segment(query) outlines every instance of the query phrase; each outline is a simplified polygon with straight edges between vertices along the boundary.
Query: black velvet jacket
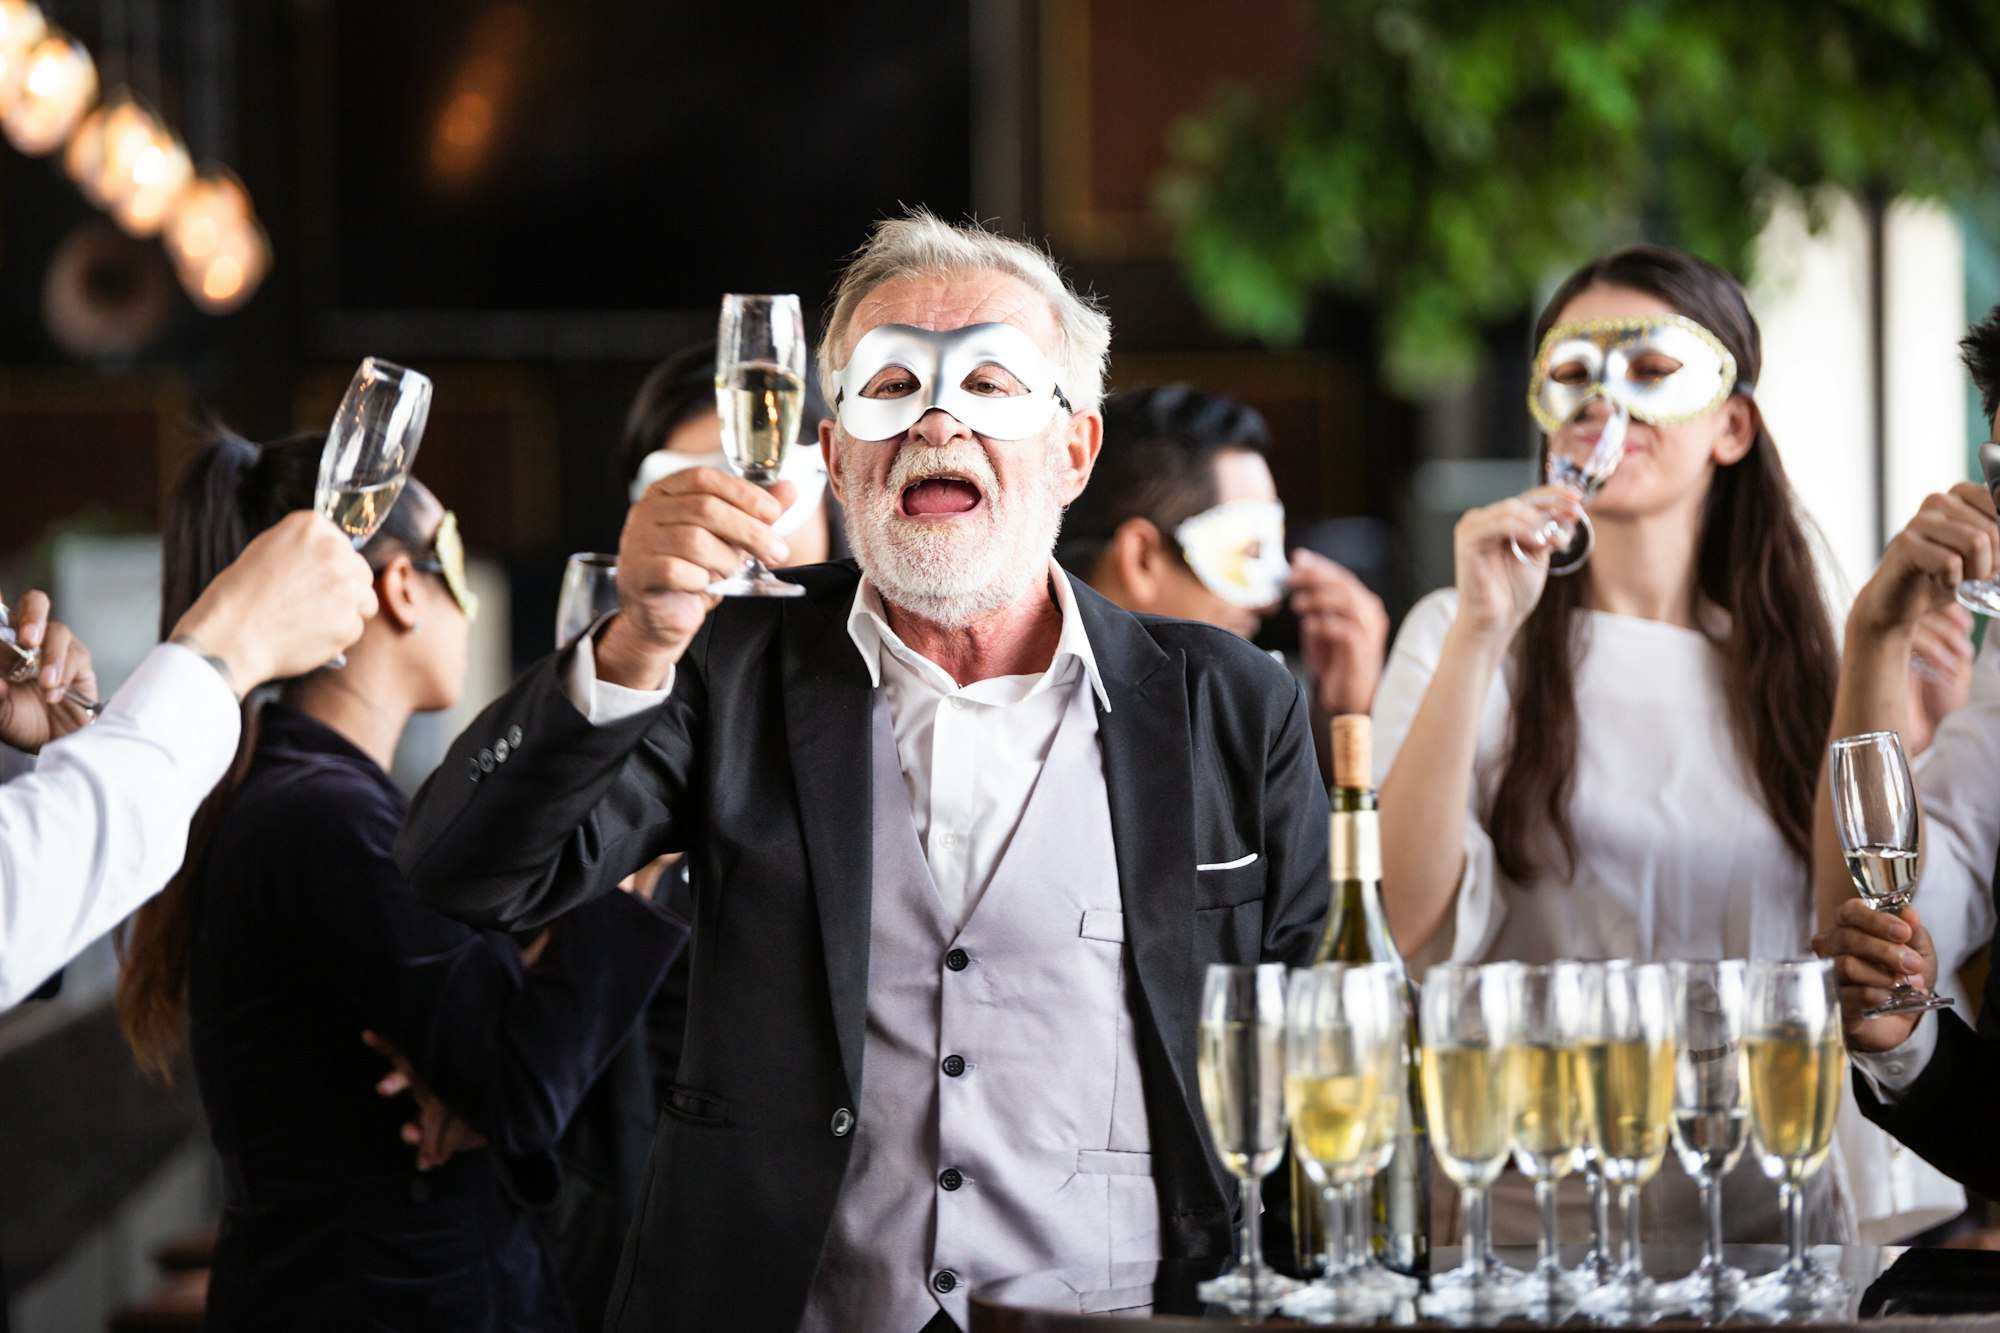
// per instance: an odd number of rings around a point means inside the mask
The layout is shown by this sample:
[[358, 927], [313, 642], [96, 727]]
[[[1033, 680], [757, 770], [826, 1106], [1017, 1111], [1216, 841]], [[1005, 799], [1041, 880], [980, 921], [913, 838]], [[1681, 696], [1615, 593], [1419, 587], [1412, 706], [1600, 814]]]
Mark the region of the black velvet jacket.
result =
[[[634, 1023], [685, 933], [632, 895], [614, 892], [558, 919], [539, 965], [525, 969], [513, 937], [441, 917], [410, 894], [391, 856], [406, 800], [378, 766], [326, 726], [275, 703], [264, 709], [255, 762], [210, 845], [200, 879], [190, 987], [192, 1055], [225, 1181], [226, 1203], [208, 1304], [210, 1329], [424, 1330], [567, 1330], [572, 1324], [525, 1207], [555, 1190], [549, 1147], [582, 1094]], [[365, 1028], [387, 1036], [442, 1098], [491, 1140], [491, 1149], [462, 1152], [440, 1169], [420, 1174], [398, 1130], [412, 1110], [408, 1096], [386, 1101], [374, 1091], [387, 1066], [360, 1038]]]
[[[852, 1147], [852, 1109], [859, 1104], [868, 984], [871, 893], [871, 686], [845, 625], [860, 575], [845, 562], [791, 572], [809, 595], [785, 601], [725, 600], [683, 657], [666, 704], [630, 720], [594, 728], [560, 689], [565, 658], [549, 658], [479, 717], [419, 794], [397, 849], [413, 890], [438, 909], [488, 927], [527, 928], [601, 896], [634, 867], [665, 851], [687, 850], [696, 893], [687, 1040], [656, 1136], [640, 1218], [627, 1242], [610, 1329], [794, 1329], [802, 1315]], [[1301, 689], [1282, 667], [1238, 637], [1210, 626], [1130, 615], [1072, 580], [1080, 614], [1112, 704], [1097, 717], [1133, 977], [1144, 1086], [1167, 1255], [1226, 1253], [1234, 1190], [1208, 1152], [1196, 1077], [1197, 1008], [1206, 963], [1309, 960], [1327, 908], [1327, 814]]]

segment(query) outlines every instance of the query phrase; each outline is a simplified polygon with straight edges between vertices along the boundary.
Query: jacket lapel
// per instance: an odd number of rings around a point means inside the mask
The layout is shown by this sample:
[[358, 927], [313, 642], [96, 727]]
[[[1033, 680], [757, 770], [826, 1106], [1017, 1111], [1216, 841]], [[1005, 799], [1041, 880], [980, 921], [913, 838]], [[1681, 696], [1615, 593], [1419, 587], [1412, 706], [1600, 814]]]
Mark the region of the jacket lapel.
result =
[[784, 618], [784, 705], [788, 743], [814, 897], [817, 903], [835, 1028], [851, 1096], [860, 1094], [867, 1005], [872, 876], [871, 721], [872, 692], [866, 667], [847, 632], [844, 621], [854, 585], [849, 581], [842, 596], [801, 598]]
[[[1164, 652], [1133, 617], [1072, 578], [1077, 604], [1111, 704], [1098, 718], [1115, 853], [1128, 938], [1140, 987], [1184, 1101], [1190, 1088], [1199, 996], [1193, 941], [1194, 880], [1192, 735], [1186, 695], [1184, 658]], [[1188, 1104], [1189, 1115], [1200, 1118], [1200, 1107]]]

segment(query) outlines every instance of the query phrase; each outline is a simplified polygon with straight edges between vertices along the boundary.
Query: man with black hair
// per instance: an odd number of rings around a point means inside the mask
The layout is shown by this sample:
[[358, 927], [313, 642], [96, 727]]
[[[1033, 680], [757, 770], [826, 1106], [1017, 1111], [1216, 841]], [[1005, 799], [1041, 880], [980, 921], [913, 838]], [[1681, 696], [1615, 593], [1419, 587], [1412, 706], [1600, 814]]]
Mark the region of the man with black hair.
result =
[[1270, 442], [1268, 426], [1256, 409], [1227, 396], [1172, 384], [1114, 394], [1104, 403], [1105, 444], [1089, 487], [1067, 510], [1057, 554], [1064, 567], [1126, 610], [1203, 621], [1250, 638], [1283, 597], [1300, 620], [1302, 653], [1313, 679], [1315, 700], [1328, 715], [1368, 712], [1384, 660], [1389, 622], [1381, 600], [1347, 569], [1303, 546], [1284, 559], [1284, 514], [1266, 458]]
[[[2000, 1097], [2000, 967], [1991, 972], [1977, 1032], [1954, 1009], [1863, 1018], [1899, 980], [1910, 979], [1928, 990], [1994, 937], [1995, 911], [1992, 888], [2000, 845], [2000, 804], [1992, 800], [1994, 774], [2000, 770], [2000, 652], [1989, 632], [1966, 703], [1943, 722], [1916, 773], [1925, 836], [1918, 899], [1924, 911], [1878, 912], [1854, 895], [1831, 819], [1824, 774], [1816, 827], [1815, 875], [1822, 929], [1814, 947], [1836, 963], [1847, 1041], [1855, 1056], [1855, 1089], [1862, 1111], [1941, 1170], [1988, 1197], [2000, 1197], [2000, 1156], [1992, 1151], [1989, 1123], [1982, 1111]], [[1910, 711], [1908, 662], [1919, 621], [1951, 603], [1961, 580], [1991, 578], [2000, 567], [2000, 530], [1992, 497], [1979, 483], [1964, 482], [1926, 499], [1915, 518], [1892, 542], [1850, 612], [1832, 735], [1899, 729]], [[1962, 353], [1993, 431], [2000, 430], [2000, 306], [1961, 340]]]

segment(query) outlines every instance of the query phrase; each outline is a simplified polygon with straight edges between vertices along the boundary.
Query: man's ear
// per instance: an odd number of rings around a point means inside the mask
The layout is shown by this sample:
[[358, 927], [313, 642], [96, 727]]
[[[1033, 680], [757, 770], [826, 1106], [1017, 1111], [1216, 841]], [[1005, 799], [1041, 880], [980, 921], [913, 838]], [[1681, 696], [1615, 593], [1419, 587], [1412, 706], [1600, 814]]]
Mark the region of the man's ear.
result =
[[835, 420], [831, 417], [821, 419], [818, 425], [818, 434], [824, 462], [828, 475], [828, 484], [836, 498], [845, 506], [847, 501], [838, 464], [839, 454], [842, 447], [837, 441]]
[[1163, 583], [1174, 557], [1158, 528], [1145, 517], [1132, 517], [1119, 524], [1107, 545], [1104, 558], [1110, 562], [1112, 572], [1131, 601], [1132, 609], [1146, 610], [1156, 605], [1162, 593]]
[[415, 628], [419, 620], [416, 599], [416, 580], [418, 575], [408, 554], [397, 554], [376, 575], [375, 585], [381, 613], [389, 624], [406, 633]]
[[1066, 456], [1062, 500], [1065, 507], [1072, 503], [1085, 489], [1102, 445], [1104, 419], [1098, 411], [1072, 413], [1067, 423], [1062, 444]]

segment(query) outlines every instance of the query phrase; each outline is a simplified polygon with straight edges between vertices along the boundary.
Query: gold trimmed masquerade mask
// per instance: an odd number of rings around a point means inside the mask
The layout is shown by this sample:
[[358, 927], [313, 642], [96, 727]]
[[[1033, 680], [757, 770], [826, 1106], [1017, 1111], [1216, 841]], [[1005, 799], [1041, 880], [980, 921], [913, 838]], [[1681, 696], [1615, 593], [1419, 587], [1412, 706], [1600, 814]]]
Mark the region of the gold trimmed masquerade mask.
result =
[[413, 567], [421, 571], [440, 575], [453, 599], [457, 604], [468, 622], [477, 621], [479, 599], [470, 589], [466, 573], [464, 550], [454, 511], [446, 510], [432, 543], [433, 557], [412, 560]]
[[1290, 568], [1284, 554], [1284, 506], [1278, 501], [1238, 500], [1217, 505], [1188, 518], [1175, 529], [1174, 536], [1190, 568], [1209, 591], [1233, 605], [1254, 609], [1270, 606], [1282, 596]]
[[1718, 405], [1733, 392], [1753, 393], [1753, 385], [1738, 382], [1735, 358], [1714, 333], [1685, 316], [1669, 315], [1567, 322], [1555, 325], [1543, 339], [1534, 364], [1527, 406], [1539, 426], [1552, 434], [1575, 418], [1589, 400], [1600, 397], [1653, 425], [1674, 425], [1697, 418]]

